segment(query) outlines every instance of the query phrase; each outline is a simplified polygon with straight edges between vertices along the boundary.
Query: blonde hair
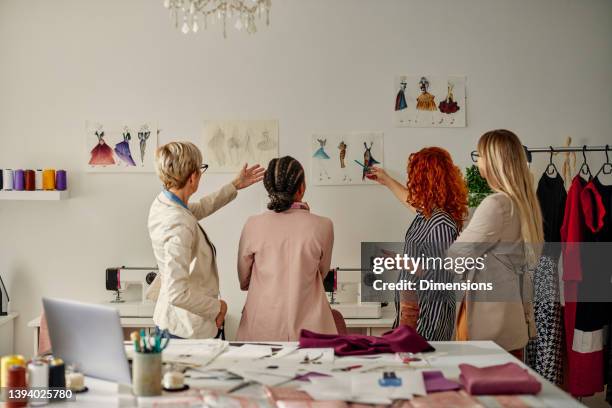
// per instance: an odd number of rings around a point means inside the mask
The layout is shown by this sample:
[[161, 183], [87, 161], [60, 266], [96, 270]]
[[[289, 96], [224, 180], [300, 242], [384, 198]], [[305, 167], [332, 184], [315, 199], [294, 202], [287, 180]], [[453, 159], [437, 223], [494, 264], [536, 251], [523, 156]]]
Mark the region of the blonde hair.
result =
[[505, 193], [511, 200], [514, 206], [518, 211], [521, 227], [521, 238], [526, 245], [528, 265], [533, 266], [537, 261], [540, 246], [543, 241], [543, 222], [541, 210], [536, 194], [533, 178], [529, 170], [525, 151], [518, 137], [513, 132], [502, 129], [487, 132], [481, 136], [477, 147], [479, 154], [484, 160], [485, 177], [491, 188], [495, 191]]
[[156, 162], [156, 171], [165, 188], [167, 189], [174, 188], [183, 188], [192, 174], [199, 169], [202, 164], [202, 155], [199, 149], [193, 143], [187, 142], [171, 142], [161, 146], [157, 149], [155, 154]]

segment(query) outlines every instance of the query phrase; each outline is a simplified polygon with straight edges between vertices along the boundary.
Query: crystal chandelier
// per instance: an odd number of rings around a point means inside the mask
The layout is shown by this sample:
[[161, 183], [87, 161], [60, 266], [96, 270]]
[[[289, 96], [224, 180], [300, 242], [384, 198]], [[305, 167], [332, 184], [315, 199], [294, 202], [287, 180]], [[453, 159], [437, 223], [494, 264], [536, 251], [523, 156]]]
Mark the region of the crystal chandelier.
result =
[[226, 28], [228, 23], [234, 22], [234, 27], [239, 31], [244, 29], [247, 33], [252, 34], [256, 33], [257, 29], [255, 22], [256, 18], [261, 19], [265, 14], [266, 25], [269, 25], [269, 15], [271, 7], [271, 0], [164, 0], [163, 4], [165, 8], [170, 10], [172, 19], [176, 28], [180, 27], [181, 31], [185, 34], [198, 32], [200, 28], [206, 29], [209, 23], [221, 22], [223, 27], [223, 35], [225, 39], [227, 36]]

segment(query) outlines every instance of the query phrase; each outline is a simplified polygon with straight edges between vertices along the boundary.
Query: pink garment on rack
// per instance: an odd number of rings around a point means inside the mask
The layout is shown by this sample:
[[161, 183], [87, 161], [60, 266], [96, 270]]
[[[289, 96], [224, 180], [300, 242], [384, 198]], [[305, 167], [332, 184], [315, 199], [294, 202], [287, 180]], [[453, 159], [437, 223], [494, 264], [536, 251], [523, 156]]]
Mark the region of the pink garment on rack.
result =
[[472, 395], [495, 395], [536, 394], [540, 392], [542, 387], [538, 380], [525, 369], [515, 363], [510, 362], [505, 364], [479, 368], [469, 364], [460, 364], [459, 366], [461, 373], [459, 378], [466, 391]]
[[429, 343], [412, 328], [407, 326], [400, 326], [393, 330], [385, 333], [380, 337], [352, 334], [350, 335], [336, 335], [315, 333], [307, 330], [301, 330], [299, 344], [301, 348], [333, 348], [336, 355], [341, 356], [375, 354], [386, 353], [409, 352], [413, 353], [435, 351], [435, 350]]

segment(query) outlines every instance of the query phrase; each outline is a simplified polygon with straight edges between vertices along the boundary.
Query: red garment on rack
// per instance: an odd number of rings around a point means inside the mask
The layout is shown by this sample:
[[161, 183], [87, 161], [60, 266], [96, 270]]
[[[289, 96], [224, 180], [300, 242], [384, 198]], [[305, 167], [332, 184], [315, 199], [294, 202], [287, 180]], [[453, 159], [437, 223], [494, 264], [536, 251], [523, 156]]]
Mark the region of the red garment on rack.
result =
[[580, 243], [585, 242], [589, 233], [586, 226], [582, 198], [587, 182], [578, 175], [572, 181], [567, 198], [563, 224], [561, 228], [561, 237], [563, 244], [563, 271], [565, 306], [564, 321], [565, 319], [566, 347], [568, 355], [568, 392], [576, 397], [592, 395], [603, 390], [603, 350], [595, 350], [583, 346], [580, 340], [586, 333], [576, 327], [576, 322], [585, 316], [576, 316], [580, 309], [577, 304], [580, 284], [586, 276], [582, 275], [590, 271], [583, 271], [583, 265], [580, 252]]

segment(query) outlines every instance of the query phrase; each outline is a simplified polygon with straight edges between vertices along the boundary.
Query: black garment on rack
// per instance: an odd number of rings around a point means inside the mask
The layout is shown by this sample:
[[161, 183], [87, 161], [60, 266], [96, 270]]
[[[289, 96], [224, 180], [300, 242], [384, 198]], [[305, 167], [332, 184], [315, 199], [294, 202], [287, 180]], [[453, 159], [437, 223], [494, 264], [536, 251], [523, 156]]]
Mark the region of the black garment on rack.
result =
[[527, 364], [546, 379], [554, 384], [562, 385], [563, 377], [562, 373], [563, 327], [559, 290], [558, 264], [561, 250], [559, 243], [561, 239], [560, 229], [563, 223], [567, 194], [562, 177], [558, 174], [553, 178], [544, 173], [538, 183], [537, 195], [542, 211], [545, 242], [541, 259], [534, 271], [534, 311], [537, 335], [535, 339], [530, 340], [527, 346]]

